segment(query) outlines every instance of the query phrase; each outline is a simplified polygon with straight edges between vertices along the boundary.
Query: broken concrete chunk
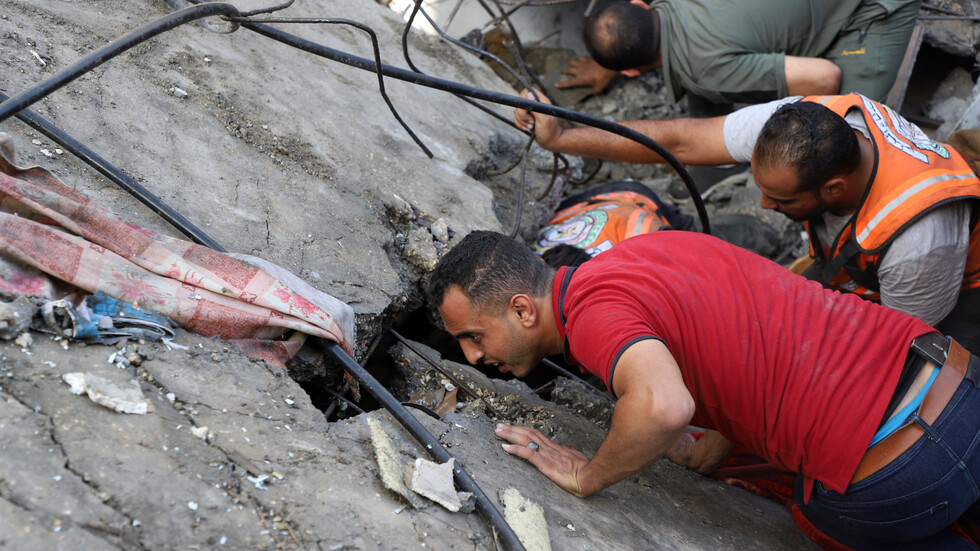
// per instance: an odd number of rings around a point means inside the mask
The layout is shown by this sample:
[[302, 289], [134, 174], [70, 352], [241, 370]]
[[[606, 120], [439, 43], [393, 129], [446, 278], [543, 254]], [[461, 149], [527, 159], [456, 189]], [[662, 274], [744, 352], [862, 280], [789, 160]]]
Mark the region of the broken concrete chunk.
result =
[[214, 439], [214, 434], [210, 432], [207, 426], [198, 426], [194, 427], [191, 427], [190, 432], [196, 437], [201, 439], [210, 444]]
[[369, 418], [368, 423], [370, 430], [371, 438], [379, 468], [379, 473], [385, 487], [406, 499], [413, 507], [418, 508], [424, 506], [424, 502], [409, 490], [404, 481], [403, 474], [403, 464], [399, 461], [398, 453], [392, 445], [390, 440], [378, 422]]
[[507, 522], [514, 531], [518, 538], [528, 551], [551, 551], [550, 540], [542, 506], [524, 498], [516, 488], [508, 488], [499, 492], [499, 498], [504, 507], [504, 515]]
[[451, 512], [458, 512], [462, 505], [455, 489], [453, 478], [453, 471], [455, 459], [451, 458], [448, 462], [440, 464], [421, 458], [417, 458], [411, 471], [411, 476], [408, 485], [411, 490], [441, 505]]
[[476, 507], [476, 498], [474, 494], [470, 492], [457, 492], [461, 505], [459, 512], [466, 514], [474, 512]]
[[448, 224], [444, 218], [438, 218], [432, 225], [430, 229], [432, 236], [438, 241], [442, 243], [448, 243], [449, 239], [449, 235]]
[[36, 308], [30, 300], [23, 296], [20, 296], [11, 302], [0, 302], [0, 339], [9, 340], [16, 337], [25, 331], [29, 327]]
[[78, 395], [86, 393], [93, 402], [118, 412], [143, 415], [148, 412], [148, 405], [143, 396], [138, 381], [130, 380], [125, 383], [119, 383], [88, 373], [75, 372], [63, 374], [63, 380], [71, 386], [71, 393]]
[[428, 272], [434, 269], [435, 265], [438, 260], [438, 253], [432, 241], [432, 234], [425, 227], [415, 226], [409, 231], [408, 238], [408, 242], [404, 250], [405, 259], [412, 264], [424, 272]]
[[414, 219], [415, 216], [413, 207], [404, 199], [398, 195], [393, 193], [391, 199], [388, 203], [389, 213], [392, 217], [394, 219], [403, 223], [406, 223]]
[[33, 338], [29, 332], [25, 331], [16, 337], [14, 341], [16, 345], [24, 349], [30, 348], [33, 343]]

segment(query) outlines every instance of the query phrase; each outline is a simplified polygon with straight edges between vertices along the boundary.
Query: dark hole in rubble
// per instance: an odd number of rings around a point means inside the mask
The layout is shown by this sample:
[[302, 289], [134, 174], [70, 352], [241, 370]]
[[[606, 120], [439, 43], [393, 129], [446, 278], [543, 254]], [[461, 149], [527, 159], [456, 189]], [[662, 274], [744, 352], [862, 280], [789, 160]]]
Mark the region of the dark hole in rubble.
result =
[[[431, 410], [444, 395], [441, 389], [446, 381], [444, 376], [433, 373], [426, 361], [416, 362], [408, 368], [398, 364], [399, 354], [390, 349], [403, 346], [390, 332], [385, 332], [375, 350], [362, 362], [365, 367], [399, 402], [419, 404]], [[291, 370], [293, 376], [310, 396], [312, 403], [325, 414], [328, 421], [337, 421], [359, 414], [351, 402], [363, 411], [377, 410], [382, 406], [368, 393], [361, 389], [359, 400], [354, 397], [340, 366], [323, 362], [321, 357], [317, 375], [301, 381]], [[448, 333], [431, 322], [426, 307], [402, 314], [392, 325], [394, 330], [425, 352], [429, 348], [437, 354], [433, 359], [438, 363], [442, 360], [469, 365], [459, 345]], [[546, 400], [552, 400], [555, 380], [560, 374], [543, 364], [521, 380], [532, 389], [540, 389], [537, 395]], [[500, 373], [495, 369], [478, 364], [475, 368], [490, 379], [507, 381], [515, 378], [509, 373]], [[577, 369], [569, 368], [561, 357], [552, 357], [551, 360], [577, 375]], [[468, 402], [475, 399], [460, 392], [456, 402]], [[604, 390], [603, 384], [594, 378], [586, 383]]]
[[943, 121], [930, 118], [926, 114], [930, 102], [941, 85], [954, 70], [960, 69], [969, 73], [971, 80], [975, 82], [980, 71], [972, 57], [955, 56], [923, 42], [918, 53], [908, 85], [901, 111], [903, 116], [920, 126], [923, 130], [930, 134], [935, 131]]

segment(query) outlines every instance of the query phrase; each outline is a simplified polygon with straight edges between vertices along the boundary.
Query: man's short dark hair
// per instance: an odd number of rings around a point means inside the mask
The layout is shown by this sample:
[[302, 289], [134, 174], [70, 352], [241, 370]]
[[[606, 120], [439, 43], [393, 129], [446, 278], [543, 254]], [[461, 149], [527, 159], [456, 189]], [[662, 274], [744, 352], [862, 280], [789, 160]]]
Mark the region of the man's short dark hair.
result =
[[501, 311], [515, 294], [526, 294], [533, 297], [542, 297], [550, 291], [554, 270], [546, 264], [526, 246], [503, 234], [489, 231], [475, 231], [468, 235], [441, 258], [430, 275], [426, 290], [427, 297], [431, 304], [437, 307], [441, 305], [449, 288], [454, 285], [459, 287], [475, 308], [496, 312]]
[[545, 251], [542, 258], [546, 264], [555, 268], [566, 266], [573, 267], [577, 267], [592, 258], [585, 250], [571, 245], [561, 244], [553, 247]]
[[834, 177], [849, 174], [857, 168], [861, 160], [859, 144], [853, 130], [843, 118], [821, 104], [807, 101], [801, 101], [781, 106], [765, 124], [755, 145], [752, 162], [758, 167], [765, 168], [780, 166], [790, 166], [795, 169], [798, 179], [798, 191], [817, 193], [822, 185]]
[[618, 71], [645, 66], [656, 61], [659, 50], [659, 30], [654, 22], [654, 15], [648, 10], [625, 1], [615, 1], [587, 18], [583, 30], [583, 37], [587, 48], [594, 60], [605, 68]]

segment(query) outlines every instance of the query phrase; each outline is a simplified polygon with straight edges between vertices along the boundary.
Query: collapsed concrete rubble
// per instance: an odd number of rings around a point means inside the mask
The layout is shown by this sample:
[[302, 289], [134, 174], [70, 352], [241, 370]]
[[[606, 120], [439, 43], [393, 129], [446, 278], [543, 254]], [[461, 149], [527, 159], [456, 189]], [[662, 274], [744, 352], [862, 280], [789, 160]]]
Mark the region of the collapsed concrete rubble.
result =
[[[178, 330], [177, 342], [189, 348], [168, 350], [163, 343], [140, 345], [148, 354], [140, 366], [121, 369], [106, 360], [117, 349], [102, 345], [68, 345], [44, 336], [25, 352], [5, 345], [0, 360], [0, 522], [1, 546], [12, 549], [161, 549], [165, 548], [312, 549], [466, 549], [494, 549], [493, 536], [477, 513], [453, 513], [423, 498], [414, 503], [385, 487], [372, 436], [372, 425], [390, 441], [392, 459], [402, 467], [429, 456], [382, 410], [328, 425], [299, 385], [223, 344]], [[552, 549], [797, 549], [811, 546], [779, 505], [662, 462], [587, 500], [577, 499], [552, 484], [528, 464], [505, 453], [493, 433], [494, 420], [480, 406], [467, 399], [465, 407], [438, 420], [418, 411], [415, 415], [491, 497], [512, 487], [541, 507]], [[593, 451], [606, 430], [571, 409], [537, 398], [524, 383], [492, 381], [468, 366], [443, 362], [471, 388], [477, 389], [511, 421], [532, 424], [562, 442]], [[71, 393], [61, 377], [76, 370], [138, 384], [154, 409], [145, 415], [122, 415]], [[212, 435], [211, 441], [198, 435], [203, 430]]]
[[[355, 308], [359, 358], [382, 327], [420, 306], [419, 280], [456, 239], [474, 229], [518, 230], [530, 237], [571, 179], [584, 176], [578, 158], [552, 183], [552, 158], [533, 146], [524, 209], [517, 209], [517, 172], [495, 174], [514, 160], [526, 138], [504, 124], [439, 92], [389, 80], [386, 88], [400, 114], [436, 155], [430, 161], [394, 121], [377, 93], [376, 75], [311, 57], [241, 30], [227, 35], [222, 22], [207, 21], [180, 28], [82, 77], [31, 108], [109, 158], [228, 248], [275, 262]], [[430, 457], [386, 412], [378, 410], [329, 423], [308, 392], [291, 377], [220, 342], [177, 330], [173, 344], [83, 345], [28, 331], [14, 302], [0, 313], [0, 328], [18, 340], [0, 342], [0, 548], [19, 549], [496, 549], [493, 533], [461, 496], [459, 512], [453, 512], [455, 487], [404, 472]], [[584, 501], [561, 491], [530, 465], [503, 452], [492, 428], [499, 421], [532, 425], [563, 443], [594, 452], [608, 427], [613, 403], [579, 381], [558, 378], [548, 401], [521, 382], [491, 379], [470, 367], [439, 359], [439, 352], [414, 343], [453, 376], [454, 383], [403, 346], [394, 346], [397, 397], [435, 411], [437, 418], [412, 408], [411, 413], [455, 456], [454, 463], [466, 469], [510, 520], [516, 511], [536, 517], [522, 538], [527, 549], [812, 549], [781, 506], [662, 462]], [[0, 21], [1, 91], [9, 96], [29, 87], [112, 39], [185, 3], [119, 0], [110, 11], [96, 4], [10, 0]], [[44, 165], [73, 187], [127, 220], [173, 236], [175, 230], [42, 135], [11, 119], [0, 126], [15, 138], [24, 163]], [[484, 64], [430, 37], [412, 32], [408, 39], [414, 62], [428, 73], [488, 89], [513, 93]], [[378, 30], [383, 61], [399, 64], [402, 21], [375, 2], [300, 0], [290, 15], [355, 18]], [[662, 102], [623, 117], [614, 107], [659, 86], [655, 75], [613, 89], [605, 100], [585, 105], [608, 118], [668, 117], [683, 112]], [[368, 40], [349, 28], [313, 26], [288, 30], [324, 44], [370, 57]], [[735, 188], [718, 193], [708, 212], [757, 212], [752, 194]], [[647, 177], [660, 192], [670, 179], [665, 169], [642, 175], [611, 165], [600, 175]], [[307, 378], [334, 376], [314, 357]], [[783, 237], [794, 232], [785, 219], [765, 218]], [[240, 3], [243, 9], [265, 4], [256, 0]], [[419, 496], [439, 496], [443, 506]], [[491, 107], [507, 118], [510, 109]]]

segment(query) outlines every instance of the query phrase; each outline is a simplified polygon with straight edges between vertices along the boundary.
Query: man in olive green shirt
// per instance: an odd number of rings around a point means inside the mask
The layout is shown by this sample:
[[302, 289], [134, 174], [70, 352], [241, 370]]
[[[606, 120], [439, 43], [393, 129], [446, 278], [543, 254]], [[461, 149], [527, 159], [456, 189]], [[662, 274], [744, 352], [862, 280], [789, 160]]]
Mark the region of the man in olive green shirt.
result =
[[640, 0], [614, 2], [588, 19], [585, 30], [586, 44], [597, 63], [580, 57], [564, 71], [577, 77], [558, 85], [562, 87], [592, 85], [597, 92], [605, 87], [618, 70], [630, 76], [662, 66], [669, 100], [677, 101], [686, 93], [715, 104], [758, 103], [793, 95], [815, 95], [857, 92], [882, 102], [895, 81], [921, 2], [917, 0], [654, 0], [648, 7]]

